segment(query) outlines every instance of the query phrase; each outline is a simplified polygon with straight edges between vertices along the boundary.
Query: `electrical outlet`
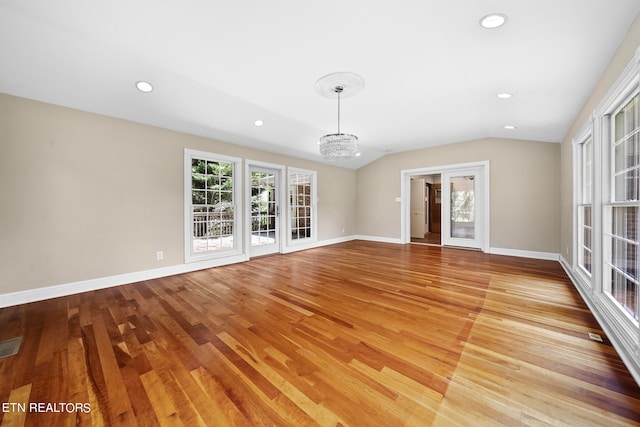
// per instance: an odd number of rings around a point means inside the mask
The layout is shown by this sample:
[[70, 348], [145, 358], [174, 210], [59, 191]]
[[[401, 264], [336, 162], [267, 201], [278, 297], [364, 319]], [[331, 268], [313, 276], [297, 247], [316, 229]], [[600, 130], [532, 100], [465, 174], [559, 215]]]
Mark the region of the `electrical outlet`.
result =
[[163, 260], [164, 256], [163, 251], [157, 251], [156, 254], [156, 258], [159, 262], [159, 260]]

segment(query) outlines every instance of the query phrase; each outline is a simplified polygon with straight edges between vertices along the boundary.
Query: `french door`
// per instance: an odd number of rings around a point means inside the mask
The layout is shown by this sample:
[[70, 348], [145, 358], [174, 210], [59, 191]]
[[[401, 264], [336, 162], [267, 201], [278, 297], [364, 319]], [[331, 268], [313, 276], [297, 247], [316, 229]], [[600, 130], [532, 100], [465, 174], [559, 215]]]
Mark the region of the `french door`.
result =
[[446, 246], [453, 246], [482, 249], [484, 240], [482, 216], [484, 211], [482, 205], [484, 198], [482, 192], [484, 187], [482, 182], [483, 176], [483, 169], [468, 169], [470, 170], [450, 171], [443, 173], [442, 178], [442, 244]]
[[256, 166], [249, 166], [250, 198], [250, 247], [249, 251], [251, 257], [280, 252], [280, 227], [281, 223], [280, 214], [280, 185], [281, 175], [279, 170]]
[[411, 198], [410, 202], [411, 210], [411, 238], [415, 238], [424, 239], [426, 228], [425, 226], [427, 222], [426, 215], [427, 194], [426, 193], [426, 182], [424, 178], [411, 179]]

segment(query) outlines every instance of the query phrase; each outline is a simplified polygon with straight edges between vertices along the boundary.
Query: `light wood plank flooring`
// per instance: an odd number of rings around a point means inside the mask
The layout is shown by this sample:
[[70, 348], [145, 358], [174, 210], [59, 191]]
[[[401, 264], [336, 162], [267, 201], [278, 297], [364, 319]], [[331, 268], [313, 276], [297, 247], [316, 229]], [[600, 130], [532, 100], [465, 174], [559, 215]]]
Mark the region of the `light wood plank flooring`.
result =
[[411, 240], [412, 243], [425, 244], [437, 245], [441, 245], [441, 233], [428, 232], [427, 234], [426, 232], [423, 238], [416, 238], [412, 237]]
[[0, 403], [87, 403], [91, 411], [42, 412], [13, 410], [0, 412], [1, 426], [113, 425], [300, 426], [440, 426], [551, 425], [600, 426], [640, 425], [640, 390], [605, 337], [604, 344], [588, 340], [588, 331], [604, 335], [557, 262], [489, 255], [478, 252], [419, 245], [399, 245], [354, 241], [295, 253], [263, 257], [239, 264], [8, 308], [0, 310], [0, 341], [24, 335], [20, 353], [0, 360]]

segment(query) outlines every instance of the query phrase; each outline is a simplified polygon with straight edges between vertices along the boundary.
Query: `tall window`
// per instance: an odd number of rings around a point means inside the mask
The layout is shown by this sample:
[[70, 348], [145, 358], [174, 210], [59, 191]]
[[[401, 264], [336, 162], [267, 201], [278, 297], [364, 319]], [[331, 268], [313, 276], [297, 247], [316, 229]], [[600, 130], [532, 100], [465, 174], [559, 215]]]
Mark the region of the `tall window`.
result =
[[239, 186], [236, 181], [239, 159], [232, 158], [189, 150], [185, 150], [185, 216], [186, 220], [185, 229], [185, 257], [187, 261], [194, 261], [228, 255], [238, 252], [240, 227], [238, 227], [239, 211], [236, 207]]
[[611, 273], [609, 286], [604, 288], [628, 315], [638, 321], [639, 305], [638, 247], [640, 243], [638, 230], [640, 207], [640, 172], [640, 156], [639, 137], [640, 125], [638, 119], [638, 94], [636, 94], [611, 116], [612, 124], [611, 151], [612, 165], [610, 175], [612, 188], [609, 206], [611, 220], [607, 225], [606, 235], [610, 240], [610, 252], [606, 261]]
[[592, 260], [593, 256], [592, 237], [593, 229], [592, 225], [593, 221], [592, 217], [593, 159], [593, 142], [591, 134], [588, 134], [583, 141], [579, 143], [578, 156], [579, 156], [578, 165], [580, 169], [579, 176], [580, 182], [578, 188], [578, 263], [585, 273], [590, 276], [592, 272]]
[[576, 285], [634, 376], [640, 379], [640, 335], [639, 258], [640, 234], [638, 230], [640, 223], [640, 129], [639, 112], [640, 48], [634, 58], [612, 86], [595, 110], [588, 127], [574, 143], [574, 172], [575, 216], [574, 240], [576, 252], [574, 269]]
[[316, 184], [316, 172], [296, 169], [289, 169], [289, 197], [290, 219], [290, 242], [293, 243], [303, 240], [316, 240], [315, 232], [316, 226], [315, 212]]

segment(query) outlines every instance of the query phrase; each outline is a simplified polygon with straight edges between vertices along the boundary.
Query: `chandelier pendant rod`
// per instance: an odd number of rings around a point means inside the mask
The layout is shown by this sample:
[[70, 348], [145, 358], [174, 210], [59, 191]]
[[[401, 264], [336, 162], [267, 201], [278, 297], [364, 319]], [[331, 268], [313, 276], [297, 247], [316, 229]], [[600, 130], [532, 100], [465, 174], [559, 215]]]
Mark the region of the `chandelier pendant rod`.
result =
[[338, 114], [337, 122], [338, 128], [338, 132], [336, 133], [340, 134], [340, 96], [342, 91], [338, 89], [340, 89], [340, 87], [336, 87], [336, 91], [338, 96], [338, 110], [337, 108]]
[[342, 133], [341, 124], [341, 100], [343, 92], [349, 96], [361, 89], [364, 83], [361, 77], [352, 73], [333, 73], [323, 77], [316, 82], [316, 89], [321, 95], [335, 100], [334, 96], [337, 96], [337, 133], [331, 133], [323, 136], [318, 140], [319, 150], [323, 159], [331, 161], [338, 160], [350, 160], [360, 155], [358, 148], [358, 137], [352, 134]]

